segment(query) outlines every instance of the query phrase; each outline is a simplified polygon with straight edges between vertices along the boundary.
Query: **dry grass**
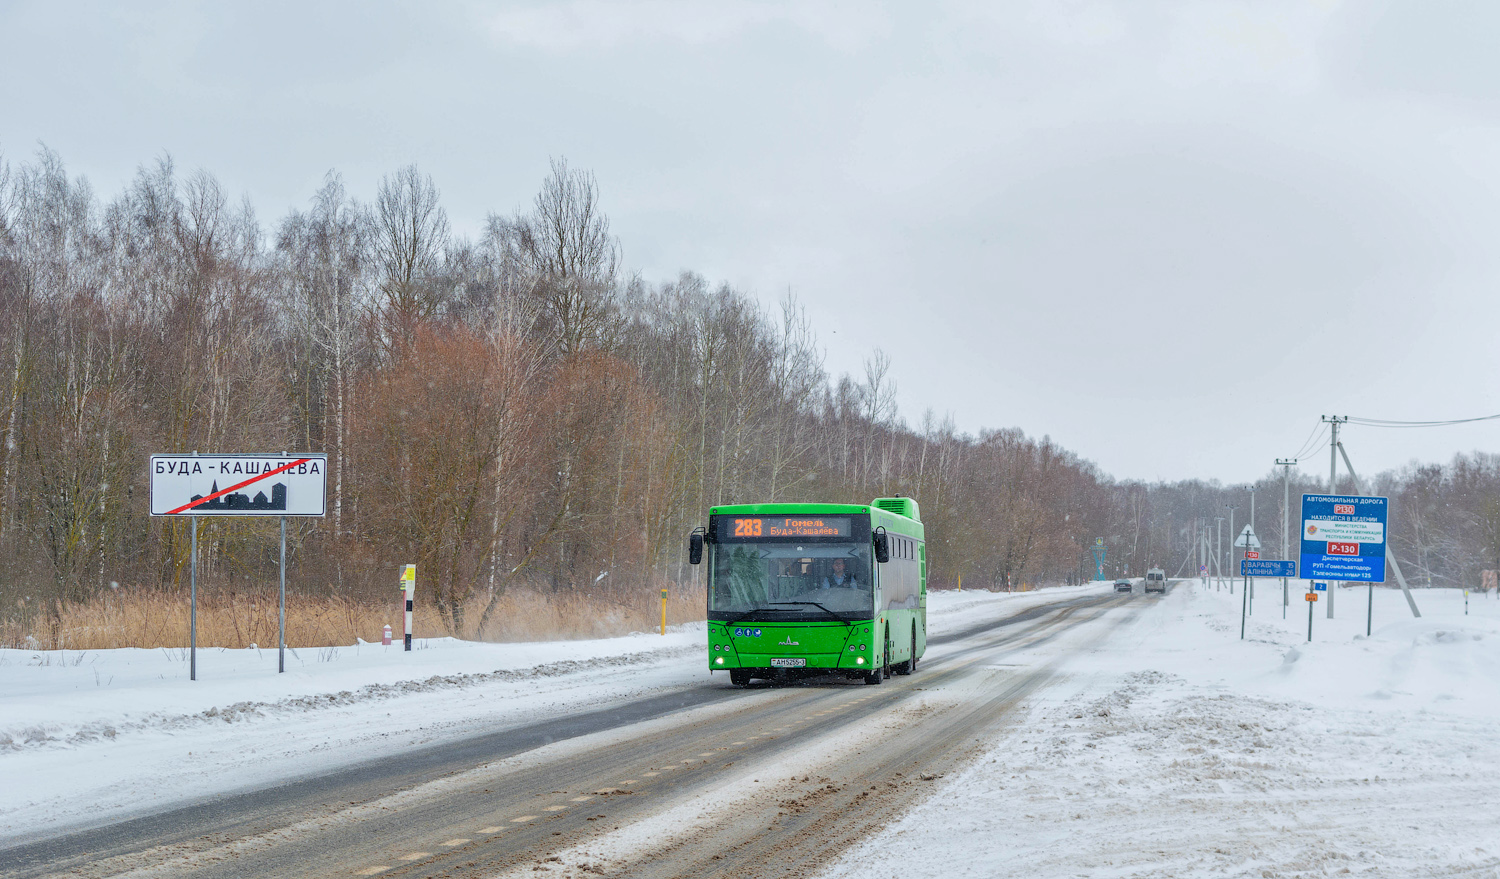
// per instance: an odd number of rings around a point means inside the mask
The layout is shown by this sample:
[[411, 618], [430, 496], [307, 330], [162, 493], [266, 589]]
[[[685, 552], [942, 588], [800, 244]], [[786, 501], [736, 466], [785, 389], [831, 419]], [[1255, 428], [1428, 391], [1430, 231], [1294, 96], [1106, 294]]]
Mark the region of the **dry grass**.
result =
[[[90, 602], [62, 607], [54, 617], [42, 616], [28, 624], [0, 622], [0, 647], [85, 650], [89, 649], [181, 647], [189, 644], [190, 606], [186, 595], [153, 591], [113, 592]], [[532, 641], [608, 637], [638, 631], [656, 631], [660, 623], [659, 591], [637, 600], [612, 596], [535, 592], [519, 589], [504, 594], [484, 633], [472, 632], [483, 607], [477, 598], [466, 610], [467, 638], [490, 641]], [[287, 596], [286, 643], [297, 648], [350, 644], [357, 638], [378, 643], [384, 625], [391, 625], [396, 642], [402, 638], [403, 617], [400, 602], [362, 604], [341, 597]], [[199, 595], [197, 630], [199, 647], [245, 648], [254, 643], [262, 647], [277, 644], [278, 610], [275, 592], [222, 596], [208, 591]], [[668, 625], [704, 619], [704, 597], [700, 590], [672, 589], [668, 601]], [[418, 602], [414, 611], [414, 636], [421, 638], [448, 635], [436, 607]]]

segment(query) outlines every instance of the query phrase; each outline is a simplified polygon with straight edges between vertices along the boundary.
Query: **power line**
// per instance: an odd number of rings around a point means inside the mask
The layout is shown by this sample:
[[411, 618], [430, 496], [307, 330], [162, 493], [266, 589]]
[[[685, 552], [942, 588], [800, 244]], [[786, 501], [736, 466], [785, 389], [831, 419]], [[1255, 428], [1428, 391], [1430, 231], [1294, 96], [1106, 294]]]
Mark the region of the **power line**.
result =
[[1500, 414], [1472, 418], [1438, 421], [1403, 421], [1352, 417], [1348, 419], [1349, 423], [1384, 428], [1409, 428], [1446, 426], [1500, 419]]
[[1312, 433], [1309, 438], [1292, 458], [1300, 460], [1312, 451], [1322, 445], [1323, 438], [1326, 436], [1328, 429], [1326, 422], [1319, 422]]

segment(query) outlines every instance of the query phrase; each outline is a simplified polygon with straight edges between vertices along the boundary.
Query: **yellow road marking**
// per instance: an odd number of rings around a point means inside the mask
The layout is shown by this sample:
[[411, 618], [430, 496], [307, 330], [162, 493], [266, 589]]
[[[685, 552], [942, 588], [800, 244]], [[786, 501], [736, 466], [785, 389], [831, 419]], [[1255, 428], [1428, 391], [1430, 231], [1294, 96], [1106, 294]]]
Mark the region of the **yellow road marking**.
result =
[[625, 780], [619, 783], [625, 785], [640, 783], [635, 779], [631, 779], [629, 780]]
[[453, 847], [465, 844], [471, 841], [469, 838], [456, 838], [440, 843], [440, 845], [447, 847]]
[[414, 852], [401, 856], [399, 860], [413, 861], [430, 856], [431, 853], [423, 852]]
[[554, 812], [563, 811], [567, 809], [567, 806], [555, 805], [557, 806], [552, 806], [544, 807], [543, 811]]
[[357, 872], [357, 875], [366, 876], [371, 876], [392, 869], [388, 866], [380, 865], [366, 868]]
[[573, 802], [582, 802], [590, 800], [593, 798], [591, 795], [585, 795], [583, 796], [575, 797], [570, 800]]
[[737, 741], [732, 743], [732, 746], [740, 746], [745, 744], [745, 742], [743, 741]]
[[710, 757], [715, 756], [714, 752], [707, 752], [705, 753], [701, 753], [696, 756], [703, 757]]
[[651, 771], [649, 772], [643, 773], [643, 777], [651, 777], [661, 774], [656, 771]]
[[492, 834], [500, 832], [504, 829], [502, 826], [489, 826], [479, 829], [478, 833], [485, 834]]
[[523, 823], [534, 820], [540, 816], [529, 815], [527, 816], [523, 816], [511, 819], [511, 823]]

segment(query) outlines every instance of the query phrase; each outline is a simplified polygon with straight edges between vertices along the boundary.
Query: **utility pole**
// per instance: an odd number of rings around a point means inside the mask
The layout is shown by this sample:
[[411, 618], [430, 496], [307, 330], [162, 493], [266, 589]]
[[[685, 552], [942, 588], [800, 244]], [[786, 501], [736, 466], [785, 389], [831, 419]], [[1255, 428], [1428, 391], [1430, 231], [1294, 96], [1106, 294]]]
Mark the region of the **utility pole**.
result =
[[[1297, 459], [1282, 459], [1278, 458], [1275, 465], [1283, 467], [1284, 473], [1284, 497], [1282, 513], [1282, 560], [1289, 560], [1289, 535], [1288, 528], [1289, 506], [1289, 468], [1297, 464]], [[1289, 589], [1288, 578], [1282, 577], [1283, 591], [1283, 618], [1285, 619], [1288, 611], [1289, 599]]]
[[1199, 534], [1199, 552], [1201, 569], [1203, 581], [1203, 585], [1207, 585], [1211, 572], [1209, 568], [1210, 553], [1207, 524], [1207, 518], [1204, 518]]
[[[1331, 425], [1329, 494], [1336, 495], [1336, 475], [1339, 425], [1348, 422], [1348, 416], [1323, 416], [1321, 420]], [[1339, 584], [1330, 580], [1328, 591], [1327, 619], [1334, 619], [1334, 596]]]
[[[1248, 559], [1250, 548], [1250, 538], [1254, 533], [1255, 505], [1255, 490], [1252, 484], [1250, 499], [1250, 513], [1249, 530], [1247, 534], [1245, 552], [1243, 558]], [[1244, 586], [1251, 611], [1253, 614], [1253, 582], [1247, 573]]]
[[1215, 517], [1217, 524], [1217, 532], [1214, 551], [1214, 566], [1218, 575], [1215, 581], [1216, 585], [1216, 592], [1220, 587], [1223, 573], [1221, 564], [1222, 554], [1222, 529], [1224, 517]]
[[1229, 569], [1229, 586], [1231, 594], [1234, 594], [1234, 580], [1232, 560], [1233, 550], [1233, 544], [1235, 540], [1234, 519], [1234, 514], [1237, 508], [1235, 505], [1224, 505], [1230, 514], [1228, 518], [1230, 526], [1231, 538], [1231, 547], [1226, 561]]
[[1206, 586], [1211, 573], [1208, 566], [1209, 557], [1209, 533], [1207, 525], [1208, 520], [1205, 516], [1200, 532], [1200, 560], [1204, 577], [1204, 585]]

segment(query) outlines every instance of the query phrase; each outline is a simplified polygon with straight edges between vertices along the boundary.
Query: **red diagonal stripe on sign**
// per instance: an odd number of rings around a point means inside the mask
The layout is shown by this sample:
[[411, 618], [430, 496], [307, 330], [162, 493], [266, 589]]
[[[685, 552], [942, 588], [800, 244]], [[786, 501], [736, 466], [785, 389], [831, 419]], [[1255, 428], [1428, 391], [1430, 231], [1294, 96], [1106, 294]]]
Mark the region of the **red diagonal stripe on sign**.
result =
[[270, 471], [266, 472], [214, 493], [196, 500], [170, 511], [164, 515], [173, 515], [181, 513], [199, 505], [218, 498], [271, 476], [278, 474], [307, 461], [311, 458], [301, 458]]

